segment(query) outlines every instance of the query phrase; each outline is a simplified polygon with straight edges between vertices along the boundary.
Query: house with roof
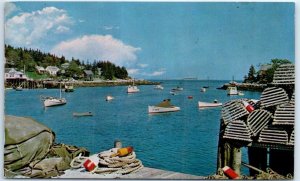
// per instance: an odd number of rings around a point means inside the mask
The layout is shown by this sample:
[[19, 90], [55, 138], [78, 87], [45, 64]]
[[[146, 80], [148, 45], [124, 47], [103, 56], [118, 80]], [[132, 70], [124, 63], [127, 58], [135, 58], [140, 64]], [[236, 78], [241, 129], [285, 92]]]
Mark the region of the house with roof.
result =
[[92, 71], [90, 70], [85, 70], [83, 71], [85, 80], [87, 80], [92, 81], [94, 77], [94, 75]]
[[58, 67], [54, 66], [48, 66], [47, 65], [46, 70], [50, 75], [55, 76], [57, 75], [57, 73], [60, 69]]
[[71, 64], [67, 62], [62, 64], [61, 65], [62, 70], [63, 69], [67, 69], [70, 65]]
[[5, 68], [5, 76], [4, 74], [5, 79], [27, 79], [25, 80], [29, 79], [27, 77], [23, 72], [19, 71], [18, 71], [14, 68]]
[[42, 74], [46, 72], [45, 68], [41, 66], [35, 66], [36, 70], [39, 74]]

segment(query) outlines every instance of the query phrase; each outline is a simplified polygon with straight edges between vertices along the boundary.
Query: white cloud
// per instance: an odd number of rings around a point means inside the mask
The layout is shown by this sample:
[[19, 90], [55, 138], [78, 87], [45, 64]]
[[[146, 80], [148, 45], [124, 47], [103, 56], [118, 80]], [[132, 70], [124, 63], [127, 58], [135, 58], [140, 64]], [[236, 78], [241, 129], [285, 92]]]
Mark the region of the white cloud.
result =
[[148, 64], [138, 64], [139, 67], [143, 68], [148, 67]]
[[141, 70], [137, 69], [127, 69], [128, 74], [131, 75], [135, 75], [139, 74], [139, 71]]
[[38, 43], [47, 40], [47, 36], [51, 33], [62, 33], [68, 31], [68, 25], [71, 25], [73, 23], [71, 18], [70, 18], [65, 10], [52, 7], [46, 7], [41, 10], [34, 11], [30, 13], [22, 13], [18, 15], [14, 16], [6, 21], [5, 26], [5, 39], [8, 44], [16, 46], [27, 46], [36, 47]]
[[7, 16], [14, 12], [19, 10], [19, 9], [15, 4], [10, 2], [6, 2], [5, 5], [4, 10], [5, 16]]
[[63, 55], [70, 60], [72, 57], [77, 58], [83, 60], [107, 60], [112, 62], [118, 65], [128, 65], [136, 61], [137, 57], [136, 55], [137, 51], [141, 50], [141, 48], [137, 48], [130, 45], [125, 44], [120, 40], [116, 39], [110, 35], [87, 35], [71, 40], [61, 42], [53, 48], [51, 52], [57, 55]]
[[166, 69], [162, 68], [163, 69], [160, 69], [151, 73], [147, 73], [144, 75], [149, 76], [158, 76], [162, 75], [166, 73]]

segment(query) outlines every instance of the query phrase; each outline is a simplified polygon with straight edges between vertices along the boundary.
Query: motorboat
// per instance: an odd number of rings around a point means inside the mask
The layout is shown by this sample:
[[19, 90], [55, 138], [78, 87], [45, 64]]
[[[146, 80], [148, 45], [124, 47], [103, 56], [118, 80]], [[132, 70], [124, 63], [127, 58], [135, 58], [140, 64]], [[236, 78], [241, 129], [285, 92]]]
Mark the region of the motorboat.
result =
[[198, 107], [201, 108], [216, 107], [222, 106], [222, 103], [220, 103], [216, 100], [213, 100], [215, 101], [211, 103], [209, 102], [204, 102], [198, 101]]
[[171, 91], [183, 91], [183, 88], [178, 86], [177, 87], [172, 89]]
[[240, 96], [244, 96], [244, 93], [242, 91], [238, 91], [238, 95]]
[[61, 85], [60, 83], [60, 88], [59, 93], [60, 91], [60, 96], [59, 98], [53, 97], [44, 97], [43, 99], [43, 103], [45, 107], [57, 106], [66, 104], [67, 102], [65, 98], [62, 98], [61, 93]]
[[159, 84], [160, 85], [156, 85], [155, 84], [154, 89], [163, 90], [165, 88], [163, 86]]
[[238, 95], [237, 87], [235, 86], [229, 86], [227, 89], [227, 94], [230, 95]]
[[106, 101], [110, 101], [114, 99], [114, 97], [109, 95], [105, 97], [107, 98], [105, 99]]
[[204, 87], [202, 87], [200, 91], [202, 92], [206, 92], [206, 88]]
[[64, 91], [65, 89], [65, 92], [74, 92], [74, 86], [72, 85], [65, 85], [64, 89], [65, 87]]
[[179, 109], [181, 108], [173, 105], [171, 105], [170, 101], [171, 101], [170, 99], [166, 99], [164, 100], [160, 103], [154, 106], [148, 106], [148, 112], [151, 113], [158, 113], [173, 112], [181, 110]]
[[136, 93], [140, 91], [137, 86], [134, 85], [134, 81], [133, 79], [133, 84], [128, 86], [127, 89], [127, 93]]
[[93, 116], [92, 112], [74, 112], [73, 115], [75, 117], [88, 116]]

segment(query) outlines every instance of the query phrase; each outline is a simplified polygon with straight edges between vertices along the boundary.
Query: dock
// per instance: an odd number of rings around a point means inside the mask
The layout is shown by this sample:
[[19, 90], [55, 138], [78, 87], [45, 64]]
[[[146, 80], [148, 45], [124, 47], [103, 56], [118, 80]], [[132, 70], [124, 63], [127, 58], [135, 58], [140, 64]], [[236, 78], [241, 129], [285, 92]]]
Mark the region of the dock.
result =
[[65, 174], [59, 176], [56, 178], [79, 179], [93, 178], [96, 179], [116, 179], [114, 178], [123, 179], [169, 179], [189, 179], [202, 180], [206, 178], [203, 176], [199, 176], [170, 171], [146, 167], [143, 167], [143, 168], [135, 172], [128, 174], [124, 175], [116, 174], [93, 174], [89, 172], [85, 171], [85, 169], [84, 168], [78, 169], [70, 169], [65, 171]]

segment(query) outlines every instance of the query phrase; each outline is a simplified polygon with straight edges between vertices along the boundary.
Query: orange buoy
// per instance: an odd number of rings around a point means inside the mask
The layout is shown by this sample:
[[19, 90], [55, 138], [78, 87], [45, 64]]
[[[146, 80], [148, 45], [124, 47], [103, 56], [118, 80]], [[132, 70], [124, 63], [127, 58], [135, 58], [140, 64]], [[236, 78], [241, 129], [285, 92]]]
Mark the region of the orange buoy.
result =
[[254, 111], [254, 107], [247, 102], [246, 101], [242, 101], [244, 106], [245, 106], [246, 110], [250, 113]]
[[134, 148], [130, 146], [128, 147], [118, 149], [117, 153], [111, 155], [110, 157], [118, 156], [123, 157], [121, 156], [126, 156], [131, 153], [132, 153], [133, 149]]
[[231, 179], [238, 179], [239, 177], [239, 176], [234, 170], [227, 166], [226, 166], [223, 168], [222, 169], [226, 176], [227, 176]]

